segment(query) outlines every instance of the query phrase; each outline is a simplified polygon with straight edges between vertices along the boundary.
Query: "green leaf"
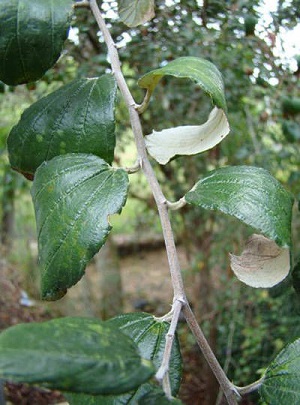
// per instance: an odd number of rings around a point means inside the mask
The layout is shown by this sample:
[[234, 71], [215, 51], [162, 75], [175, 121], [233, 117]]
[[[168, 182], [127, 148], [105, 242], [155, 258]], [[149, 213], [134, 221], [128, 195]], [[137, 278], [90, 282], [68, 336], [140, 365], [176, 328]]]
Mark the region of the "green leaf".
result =
[[182, 403], [179, 399], [173, 398], [171, 399], [167, 398], [164, 392], [161, 388], [155, 387], [152, 390], [141, 397], [137, 404], [140, 405], [167, 405], [171, 404], [176, 405], [182, 405]]
[[114, 109], [116, 94], [116, 84], [114, 78], [110, 75], [105, 75], [98, 78], [76, 80], [34, 103], [23, 114], [19, 122], [10, 132], [7, 143], [11, 166], [16, 170], [24, 174], [28, 178], [32, 178], [37, 168], [45, 161], [49, 160], [58, 155], [69, 153], [92, 153], [111, 163], [114, 157], [115, 137], [115, 130]]
[[135, 27], [146, 22], [150, 20], [155, 16], [154, 9], [154, 0], [118, 0], [118, 10], [121, 21], [125, 24], [130, 27]]
[[212, 210], [218, 210], [237, 218], [246, 224], [258, 230], [264, 235], [277, 243], [280, 247], [291, 247], [291, 221], [293, 198], [291, 194], [283, 188], [281, 184], [265, 170], [261, 168], [245, 166], [234, 166], [230, 167], [225, 167], [210, 172], [205, 178], [201, 179], [185, 197], [188, 203]]
[[183, 57], [173, 60], [164, 67], [151, 71], [139, 79], [138, 84], [141, 88], [146, 88], [151, 93], [153, 92], [158, 83], [162, 78], [163, 76], [168, 75], [180, 78], [185, 78], [193, 80], [196, 84], [200, 86], [203, 91], [210, 96], [214, 105], [223, 110], [226, 111], [226, 105], [223, 81], [221, 74], [214, 64], [205, 59], [194, 57]]
[[[170, 325], [166, 322], [157, 321], [154, 316], [146, 313], [130, 313], [128, 314], [120, 315], [107, 321], [111, 325], [119, 327], [121, 331], [131, 337], [138, 346], [144, 357], [152, 361], [155, 366], [158, 370], [162, 362], [165, 344], [165, 339]], [[177, 394], [180, 386], [182, 370], [182, 362], [179, 344], [179, 340], [175, 339], [172, 349], [172, 353], [169, 368], [170, 381], [173, 395]]]
[[54, 158], [50, 161], [44, 163], [37, 169], [32, 191], [37, 225], [42, 294], [43, 299], [58, 299], [66, 293], [66, 289], [73, 285], [82, 277], [86, 265], [104, 243], [111, 229], [108, 219], [109, 215], [120, 212], [126, 200], [128, 184], [128, 175], [124, 170], [112, 168], [103, 160], [93, 155], [83, 154], [68, 154]]
[[[114, 327], [118, 327], [121, 331], [130, 337], [137, 345], [144, 358], [152, 361], [157, 371], [160, 366], [162, 361], [165, 343], [165, 338], [169, 328], [169, 324], [165, 322], [157, 321], [153, 315], [142, 313], [131, 313], [120, 315], [105, 322]], [[157, 386], [149, 383], [144, 383], [135, 390], [118, 396], [85, 396], [77, 394], [66, 394], [66, 398], [69, 400], [71, 405], [135, 405], [141, 401], [147, 393], [156, 393]], [[173, 396], [177, 394], [180, 386], [182, 370], [182, 364], [178, 338], [176, 339], [173, 346], [169, 372]], [[161, 391], [163, 398], [166, 400], [162, 391]]]
[[37, 80], [43, 76], [45, 72], [55, 64], [61, 53], [64, 41], [67, 39], [68, 33], [73, 1], [71, 0], [0, 0], [0, 80], [9, 85], [16, 85]]
[[223, 140], [230, 130], [226, 114], [226, 105], [223, 82], [221, 74], [214, 64], [202, 58], [190, 57], [184, 57], [174, 60], [163, 67], [150, 72], [143, 76], [138, 82], [139, 86], [147, 89], [150, 96], [163, 76], [168, 75], [180, 78], [192, 79], [211, 99], [215, 107], [211, 112], [207, 120], [204, 124], [196, 126], [181, 126], [174, 128], [165, 129], [159, 132], [155, 131], [151, 134], [146, 136], [145, 141], [148, 152], [159, 164], [167, 164], [174, 156], [181, 155], [194, 155], [210, 149]]
[[283, 349], [269, 366], [266, 371], [264, 380], [260, 389], [260, 393], [264, 401], [265, 401], [269, 404], [275, 405], [290, 404], [296, 404], [300, 403], [300, 339], [297, 339]]
[[33, 384], [38, 384], [51, 389], [65, 390], [95, 394], [118, 394], [133, 389], [150, 378], [154, 374], [154, 369], [150, 361], [141, 358], [136, 346], [131, 339], [109, 324], [93, 319], [67, 317], [40, 323], [21, 324], [10, 328], [0, 334], [0, 375], [2, 379]]
[[69, 393], [64, 393], [65, 398], [67, 399], [70, 405], [136, 405], [139, 398], [143, 396], [147, 393], [151, 391], [155, 385], [148, 383], [143, 383], [139, 388], [139, 389], [134, 391], [130, 391], [130, 393], [118, 395], [92, 395]]

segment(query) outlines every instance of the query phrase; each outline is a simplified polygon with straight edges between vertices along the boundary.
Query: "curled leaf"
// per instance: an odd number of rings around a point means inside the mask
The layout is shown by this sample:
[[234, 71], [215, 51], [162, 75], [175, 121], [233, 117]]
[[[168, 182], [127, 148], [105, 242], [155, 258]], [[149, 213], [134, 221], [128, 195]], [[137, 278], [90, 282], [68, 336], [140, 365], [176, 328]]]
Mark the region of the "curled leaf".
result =
[[273, 241], [261, 235], [253, 234], [248, 240], [245, 248], [241, 256], [230, 255], [231, 267], [233, 271], [239, 280], [252, 287], [259, 288], [270, 288], [282, 281], [288, 274], [290, 269], [290, 262], [289, 249], [280, 247]]
[[150, 135], [146, 136], [146, 146], [149, 153], [159, 164], [166, 164], [173, 157], [179, 154], [182, 155], [194, 155], [210, 149], [219, 143], [230, 131], [228, 120], [223, 110], [216, 107], [211, 112], [208, 119], [204, 124], [197, 126], [181, 126], [160, 131], [159, 132], [155, 131]]
[[205, 59], [194, 57], [183, 57], [174, 60], [161, 68], [152, 71], [143, 76], [138, 82], [139, 86], [146, 89], [149, 97], [162, 78], [167, 75], [179, 78], [185, 78], [193, 81], [210, 97], [212, 102], [215, 107], [210, 114], [208, 120], [205, 124], [197, 126], [182, 126], [168, 129], [158, 132], [155, 131], [146, 137], [146, 146], [151, 156], [161, 164], [166, 164], [173, 157], [177, 155], [192, 155], [200, 153], [213, 147], [219, 143], [229, 132], [229, 126], [226, 114], [226, 105], [223, 82], [221, 74], [215, 65]]

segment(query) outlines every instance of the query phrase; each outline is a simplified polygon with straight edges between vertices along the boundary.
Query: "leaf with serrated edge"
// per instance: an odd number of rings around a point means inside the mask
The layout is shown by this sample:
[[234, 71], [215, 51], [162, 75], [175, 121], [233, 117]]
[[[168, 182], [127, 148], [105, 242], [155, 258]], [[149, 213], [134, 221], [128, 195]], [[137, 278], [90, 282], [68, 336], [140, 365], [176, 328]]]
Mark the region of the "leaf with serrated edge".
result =
[[58, 155], [69, 153], [92, 153], [111, 163], [114, 157], [115, 137], [115, 129], [114, 108], [116, 96], [116, 84], [112, 75], [107, 74], [98, 78], [86, 79], [78, 79], [62, 87], [31, 105], [23, 114], [17, 125], [12, 128], [7, 140], [10, 164], [16, 170], [22, 173], [28, 178], [32, 179], [37, 168], [42, 163]]
[[48, 388], [92, 394], [119, 394], [135, 388], [149, 379], [154, 374], [154, 368], [149, 360], [142, 358], [134, 342], [117, 328], [96, 319], [67, 317], [40, 323], [21, 324], [11, 327], [0, 334], [0, 378], [14, 381], [41, 385]]
[[144, 23], [151, 20], [155, 16], [154, 9], [154, 0], [118, 0], [118, 10], [121, 21], [125, 24], [130, 27], [135, 27]]
[[290, 258], [289, 249], [277, 246], [275, 242], [261, 235], [254, 234], [249, 239], [241, 256], [230, 255], [231, 268], [239, 280], [252, 287], [259, 288], [270, 288], [282, 281], [288, 274], [290, 269]]
[[58, 156], [40, 166], [37, 170], [32, 190], [32, 195], [35, 208], [38, 235], [39, 259], [41, 270], [41, 276], [42, 298], [47, 299], [58, 299], [66, 293], [66, 289], [73, 285], [83, 276], [85, 267], [88, 262], [104, 243], [111, 229], [108, 219], [109, 215], [120, 212], [126, 200], [128, 184], [128, 174], [122, 169], [116, 169], [111, 167], [103, 160], [93, 155], [83, 154], [69, 154]]
[[291, 235], [291, 222], [293, 201], [293, 197], [269, 172], [264, 169], [250, 166], [228, 166], [210, 172], [202, 179], [198, 181], [191, 191], [186, 194], [185, 199], [188, 203], [210, 210], [217, 210], [235, 217], [257, 230], [269, 239], [273, 240], [280, 246], [285, 248], [292, 246]]
[[226, 104], [222, 77], [215, 65], [205, 59], [193, 57], [183, 57], [172, 61], [162, 68], [150, 72], [143, 76], [138, 82], [139, 86], [147, 89], [149, 94], [151, 94], [163, 76], [168, 75], [180, 78], [185, 78], [193, 80], [211, 99], [215, 107], [211, 112], [207, 120], [204, 124], [197, 126], [182, 126], [166, 129], [158, 132], [154, 130], [152, 134], [146, 136], [145, 140], [147, 149], [150, 155], [161, 164], [167, 164], [175, 155], [192, 155], [197, 154], [212, 148], [224, 139], [228, 134], [230, 130], [229, 124], [226, 115]]
[[260, 389], [260, 393], [264, 401], [269, 404], [276, 405], [291, 404], [295, 405], [300, 403], [300, 339], [298, 339], [288, 345], [280, 352], [267, 369]]
[[16, 85], [31, 82], [37, 80], [43, 76], [46, 71], [52, 67], [60, 56], [64, 42], [67, 38], [71, 18], [73, 1], [71, 0], [0, 0], [0, 80], [9, 85]]
[[164, 165], [169, 162], [171, 158], [177, 155], [194, 155], [210, 149], [219, 144], [229, 132], [230, 129], [227, 118], [224, 111], [215, 107], [211, 112], [208, 119], [203, 125], [197, 126], [181, 126], [160, 131], [159, 132], [155, 131], [150, 135], [146, 136], [145, 141], [148, 152], [157, 162]]

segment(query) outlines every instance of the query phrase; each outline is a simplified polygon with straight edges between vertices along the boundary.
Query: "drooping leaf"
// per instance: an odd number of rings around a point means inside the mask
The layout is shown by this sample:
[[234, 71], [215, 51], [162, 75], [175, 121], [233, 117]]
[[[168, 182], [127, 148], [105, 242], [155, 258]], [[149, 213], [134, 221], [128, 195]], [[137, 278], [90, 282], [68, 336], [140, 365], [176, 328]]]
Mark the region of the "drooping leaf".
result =
[[[111, 325], [119, 327], [121, 331], [131, 337], [138, 346], [144, 357], [152, 361], [155, 366], [158, 370], [162, 362], [165, 344], [165, 339], [170, 325], [166, 322], [157, 321], [154, 316], [146, 313], [130, 313], [128, 314], [120, 315], [107, 321]], [[172, 392], [175, 396], [177, 394], [180, 386], [182, 370], [182, 363], [180, 349], [178, 340], [176, 338], [173, 345], [171, 358], [169, 368], [169, 373]], [[137, 393], [135, 398], [139, 397], [139, 393]]]
[[253, 234], [249, 239], [241, 256], [230, 255], [231, 267], [233, 271], [239, 280], [250, 286], [257, 288], [270, 288], [282, 281], [288, 274], [290, 269], [290, 256], [289, 249], [285, 248], [281, 248], [273, 241], [261, 235], [257, 235]]
[[66, 293], [66, 289], [73, 285], [83, 276], [85, 267], [88, 262], [104, 243], [111, 229], [108, 219], [109, 215], [120, 212], [127, 198], [128, 176], [124, 170], [112, 168], [103, 160], [93, 155], [83, 154], [67, 154], [62, 156], [57, 156], [50, 161], [42, 164], [37, 170], [32, 190], [37, 225], [42, 296], [45, 299], [58, 299]]
[[266, 403], [274, 405], [291, 404], [296, 404], [300, 403], [300, 339], [297, 340], [285, 347], [277, 356], [267, 369], [265, 375], [260, 391], [261, 396]]
[[9, 85], [16, 85], [31, 82], [37, 80], [43, 76], [45, 72], [55, 64], [61, 53], [64, 41], [67, 37], [68, 33], [73, 1], [71, 0], [1, 0], [0, 7], [0, 80]]
[[293, 198], [291, 194], [267, 171], [261, 168], [246, 166], [232, 166], [218, 169], [211, 172], [205, 177], [195, 184], [192, 190], [187, 193], [185, 197], [188, 203], [212, 210], [218, 210], [237, 218], [246, 224], [261, 232], [265, 236], [270, 239], [275, 241], [278, 245], [285, 248], [291, 246], [291, 221]]
[[161, 164], [166, 164], [173, 157], [177, 155], [188, 155], [197, 154], [213, 147], [221, 141], [228, 134], [230, 129], [226, 115], [226, 105], [223, 82], [221, 74], [214, 64], [202, 58], [190, 57], [183, 57], [175, 60], [163, 67], [150, 72], [143, 76], [138, 82], [139, 86], [146, 89], [150, 95], [164, 75], [168, 75], [180, 78], [184, 78], [192, 80], [210, 97], [215, 108], [211, 113], [206, 123], [199, 126], [182, 126], [163, 130], [159, 132], [153, 131], [153, 134], [146, 136], [146, 146], [151, 156]]
[[118, 10], [121, 21], [125, 24], [130, 27], [135, 27], [146, 22], [150, 20], [155, 16], [154, 9], [154, 0], [118, 0]]
[[16, 170], [24, 174], [28, 178], [33, 178], [36, 169], [43, 162], [51, 159], [55, 156], [70, 153], [92, 153], [111, 163], [114, 157], [115, 135], [114, 107], [116, 95], [116, 86], [115, 81], [111, 75], [104, 75], [98, 78], [75, 80], [33, 104], [24, 112], [19, 122], [10, 132], [7, 143], [11, 166]]
[[154, 374], [154, 369], [150, 361], [141, 357], [133, 341], [113, 326], [95, 319], [67, 317], [40, 323], [21, 324], [11, 327], [0, 334], [0, 377], [7, 380], [41, 385], [48, 388], [93, 394], [118, 394], [133, 389], [149, 379]]

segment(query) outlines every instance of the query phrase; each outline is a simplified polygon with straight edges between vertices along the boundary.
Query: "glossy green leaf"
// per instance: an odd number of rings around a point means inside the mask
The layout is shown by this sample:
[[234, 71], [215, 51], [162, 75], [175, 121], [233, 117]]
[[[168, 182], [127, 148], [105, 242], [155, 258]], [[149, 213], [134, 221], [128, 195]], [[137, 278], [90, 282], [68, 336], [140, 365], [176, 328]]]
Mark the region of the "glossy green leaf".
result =
[[1, 333], [0, 338], [0, 377], [6, 380], [36, 384], [53, 389], [65, 390], [95, 394], [116, 394], [128, 391], [148, 380], [154, 374], [154, 369], [150, 361], [141, 357], [133, 341], [113, 326], [95, 319], [66, 317], [41, 323], [20, 324], [12, 327]]
[[[128, 314], [120, 315], [107, 321], [111, 325], [119, 327], [121, 331], [131, 337], [138, 346], [141, 352], [145, 358], [151, 360], [157, 369], [160, 367], [163, 356], [165, 344], [165, 338], [168, 332], [169, 326], [168, 322], [163, 322], [156, 320], [154, 316], [146, 313], [130, 313]], [[176, 395], [180, 386], [182, 370], [182, 363], [180, 349], [178, 340], [176, 338], [172, 350], [169, 371], [170, 381], [173, 395]], [[139, 397], [141, 393], [137, 393], [135, 398]]]
[[173, 157], [181, 155], [194, 155], [212, 148], [224, 139], [230, 130], [226, 114], [226, 105], [223, 82], [221, 74], [214, 64], [202, 58], [190, 57], [183, 57], [174, 60], [163, 67], [150, 72], [143, 76], [138, 82], [139, 86], [147, 89], [149, 96], [152, 93], [162, 77], [166, 75], [193, 80], [211, 98], [212, 102], [215, 106], [204, 124], [190, 126], [188, 125], [165, 129], [158, 132], [154, 130], [152, 134], [146, 136], [145, 141], [148, 152], [159, 164], [167, 164]]
[[131, 27], [135, 27], [148, 21], [152, 19], [155, 15], [154, 10], [154, 0], [118, 0], [118, 10], [120, 18], [127, 26]]
[[226, 111], [226, 105], [223, 81], [221, 74], [214, 64], [205, 59], [194, 57], [183, 57], [173, 60], [164, 67], [151, 71], [139, 79], [138, 84], [141, 88], [146, 88], [151, 94], [159, 82], [164, 76], [168, 75], [180, 78], [186, 78], [194, 81], [198, 85], [199, 85], [204, 92], [210, 96], [214, 105], [223, 110]]
[[1, 0], [0, 6], [0, 80], [9, 85], [16, 85], [29, 82], [34, 81], [42, 77], [46, 71], [54, 65], [61, 53], [64, 41], [67, 37], [68, 33], [73, 1], [71, 0]]
[[69, 287], [73, 285], [83, 276], [85, 267], [88, 262], [104, 243], [111, 229], [108, 219], [109, 215], [120, 212], [126, 200], [128, 184], [128, 175], [124, 170], [112, 168], [103, 160], [93, 155], [83, 154], [68, 154], [56, 157], [40, 166], [36, 172], [32, 190], [37, 225], [42, 296], [45, 299], [57, 299], [64, 295]]
[[[157, 321], [153, 315], [142, 313], [131, 313], [120, 315], [105, 322], [115, 327], [118, 327], [121, 331], [130, 337], [137, 345], [141, 354], [147, 359], [152, 361], [157, 371], [161, 364], [165, 345], [165, 338], [169, 328], [169, 324], [165, 322]], [[151, 398], [158, 400], [166, 401], [167, 399], [162, 391], [157, 392], [157, 386], [149, 383], [144, 383], [135, 390], [129, 392], [118, 396], [91, 396], [67, 393], [66, 396], [71, 405], [135, 405], [139, 403], [143, 404], [142, 399], [147, 394], [152, 394]], [[176, 338], [173, 346], [169, 372], [173, 395], [177, 394], [181, 381], [182, 365], [179, 342]], [[155, 402], [156, 405], [161, 402]], [[176, 404], [181, 402], [173, 402]]]
[[210, 172], [205, 178], [201, 179], [185, 197], [188, 203], [212, 210], [218, 210], [237, 218], [246, 224], [258, 230], [265, 236], [274, 241], [281, 247], [291, 247], [291, 221], [293, 198], [291, 194], [283, 188], [281, 184], [265, 170], [261, 168], [245, 166], [233, 166], [231, 167], [225, 167]]
[[300, 339], [298, 339], [283, 349], [269, 366], [266, 371], [264, 380], [260, 389], [260, 393], [263, 399], [266, 403], [274, 405], [293, 404], [300, 404]]
[[116, 94], [116, 84], [112, 75], [105, 75], [98, 78], [76, 80], [34, 103], [24, 112], [19, 122], [10, 132], [7, 143], [11, 166], [16, 170], [24, 174], [28, 178], [32, 178], [38, 166], [43, 162], [51, 159], [55, 156], [70, 153], [92, 153], [111, 163], [114, 157], [115, 137], [114, 109]]

